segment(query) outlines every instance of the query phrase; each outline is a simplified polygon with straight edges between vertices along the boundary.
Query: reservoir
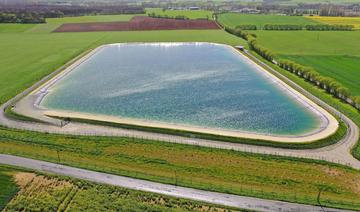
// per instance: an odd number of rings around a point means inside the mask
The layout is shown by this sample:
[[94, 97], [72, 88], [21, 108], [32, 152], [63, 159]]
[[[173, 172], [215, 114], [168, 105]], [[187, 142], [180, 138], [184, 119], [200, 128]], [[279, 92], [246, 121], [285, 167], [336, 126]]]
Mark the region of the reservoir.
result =
[[301, 101], [275, 78], [231, 47], [226, 45], [209, 43], [129, 43], [106, 45], [102, 47], [49, 88], [48, 93], [41, 102], [41, 106], [51, 110], [56, 110], [110, 116], [146, 122], [198, 127], [202, 128], [271, 135], [300, 135], [309, 134], [317, 130], [321, 124], [321, 115], [315, 111], [305, 102]]

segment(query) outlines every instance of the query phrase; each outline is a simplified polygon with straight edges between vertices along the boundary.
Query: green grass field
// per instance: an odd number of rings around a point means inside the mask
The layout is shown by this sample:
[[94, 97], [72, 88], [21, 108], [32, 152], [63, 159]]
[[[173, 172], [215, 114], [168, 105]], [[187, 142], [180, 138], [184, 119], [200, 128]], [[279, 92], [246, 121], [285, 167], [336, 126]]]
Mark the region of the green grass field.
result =
[[138, 139], [126, 138], [101, 138], [70, 136], [64, 136], [16, 131], [0, 129], [0, 153], [7, 153], [85, 168], [160, 182], [208, 190], [272, 199], [311, 204], [316, 204], [317, 193], [320, 187], [329, 187], [329, 191], [323, 193], [323, 204], [328, 206], [360, 209], [360, 191], [358, 187], [360, 172], [335, 165], [316, 163], [312, 161], [306, 162], [294, 159], [280, 157], [259, 155], [228, 150], [222, 150]]
[[15, 171], [10, 168], [4, 166], [0, 166], [0, 210], [2, 210], [7, 203], [15, 194], [18, 190], [18, 188], [16, 184], [13, 179], [13, 174], [14, 172]]
[[335, 31], [321, 32], [313, 32], [305, 31], [297, 32], [261, 31], [257, 31], [256, 33], [258, 41], [265, 47], [270, 49], [281, 58], [286, 58], [291, 59], [303, 65], [310, 66], [314, 68], [320, 73], [325, 76], [332, 77], [345, 86], [348, 87], [353, 95], [360, 95], [360, 68], [359, 64], [360, 58], [360, 42], [356, 42], [360, 39], [360, 31], [344, 32]]
[[0, 24], [0, 33], [19, 33], [24, 32], [36, 26], [35, 24], [12, 24], [8, 23], [10, 24]]
[[[61, 136], [15, 131], [7, 129], [1, 129], [0, 136], [0, 152], [9, 153], [56, 162], [59, 162], [57, 156], [58, 150], [61, 157], [61, 163], [97, 170], [163, 182], [199, 188], [252, 196], [313, 204], [316, 204], [316, 198], [319, 187], [326, 186], [332, 188], [324, 194], [324, 205], [356, 209], [360, 209], [360, 193], [355, 184], [360, 176], [359, 172], [338, 166], [323, 164], [314, 161], [306, 162], [299, 160], [222, 150], [218, 150], [198, 147], [140, 140], [136, 139], [104, 138], [91, 138], [71, 136]], [[0, 33], [0, 77], [0, 102], [3, 103], [74, 57], [84, 51], [104, 43], [122, 42], [175, 41], [203, 41], [223, 43], [232, 45], [245, 44], [243, 40], [219, 30], [150, 31], [144, 32], [50, 33], [52, 27], [50, 23], [33, 27], [21, 33]]]
[[360, 39], [360, 31], [295, 31], [256, 31], [257, 39], [260, 44], [270, 49], [276, 54], [289, 55], [337, 55], [360, 56], [360, 42], [356, 42]]
[[171, 17], [175, 17], [179, 15], [189, 17], [187, 18], [193, 19], [206, 18], [211, 19], [212, 17], [212, 11], [200, 10], [166, 10], [164, 11], [160, 8], [147, 8], [146, 11], [147, 14], [154, 13], [157, 15], [165, 16], [166, 15]]
[[300, 16], [293, 16], [271, 15], [260, 15], [233, 13], [223, 13], [225, 14], [221, 14], [218, 16], [218, 20], [223, 26], [234, 27], [235, 27], [239, 25], [255, 25], [259, 28], [260, 28], [266, 24], [285, 24], [302, 25], [315, 24], [319, 22]]
[[316, 67], [316, 69], [321, 75], [331, 77], [337, 80], [342, 83], [346, 87], [351, 88], [354, 95], [360, 95], [360, 57], [344, 56], [329, 56], [307, 55], [287, 55], [282, 57], [294, 61], [300, 64], [305, 64], [312, 67]]

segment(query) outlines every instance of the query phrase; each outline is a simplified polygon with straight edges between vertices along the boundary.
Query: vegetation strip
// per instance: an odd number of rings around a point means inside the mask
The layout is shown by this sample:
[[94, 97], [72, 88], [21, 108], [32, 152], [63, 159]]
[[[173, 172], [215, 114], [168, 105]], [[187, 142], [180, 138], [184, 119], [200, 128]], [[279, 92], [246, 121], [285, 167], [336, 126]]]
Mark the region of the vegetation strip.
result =
[[[316, 197], [319, 189], [323, 187], [329, 189], [322, 198], [324, 206], [354, 209], [359, 203], [357, 197], [360, 193], [356, 190], [360, 171], [337, 164], [341, 162], [334, 158], [334, 164], [322, 160], [326, 159], [326, 153], [332, 156], [341, 155], [348, 156], [339, 152], [334, 152], [327, 150], [310, 151], [304, 149], [301, 154], [299, 150], [293, 152], [277, 150], [273, 153], [264, 151], [262, 147], [256, 147], [252, 149], [249, 145], [243, 150], [258, 153], [287, 155], [287, 157], [241, 152], [187, 145], [166, 143], [143, 139], [124, 137], [120, 138], [112, 137], [96, 137], [46, 134], [20, 131], [1, 130], [0, 147], [0, 152], [15, 155], [58, 163], [81, 168], [170, 184], [225, 193], [309, 204], [317, 204]], [[303, 158], [311, 156], [320, 160], [312, 160]], [[293, 158], [302, 155], [302, 158]]]
[[[251, 198], [205, 191], [169, 185], [134, 179], [107, 174], [55, 164], [12, 156], [0, 155], [2, 159], [0, 163], [4, 163], [12, 165], [19, 166], [52, 173], [88, 180], [99, 183], [103, 183], [133, 189], [158, 193], [172, 196], [185, 198], [217, 204], [253, 210], [272, 211], [278, 210], [279, 207], [289, 211], [306, 210], [317, 211], [323, 211], [325, 208], [319, 207], [274, 201], [268, 201], [261, 199]], [[345, 211], [341, 210], [331, 209], [331, 211]]]

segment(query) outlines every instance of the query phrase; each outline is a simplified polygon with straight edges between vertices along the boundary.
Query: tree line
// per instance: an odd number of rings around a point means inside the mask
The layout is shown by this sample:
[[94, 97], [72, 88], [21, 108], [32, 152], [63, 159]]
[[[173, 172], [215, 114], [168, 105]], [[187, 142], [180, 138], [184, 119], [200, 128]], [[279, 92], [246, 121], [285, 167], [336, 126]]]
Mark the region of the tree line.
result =
[[304, 25], [290, 25], [286, 24], [282, 25], [276, 24], [265, 24], [262, 29], [265, 30], [301, 30], [320, 31], [351, 31], [355, 28], [354, 27], [353, 25], [334, 25], [324, 24], [308, 25], [302, 26]]
[[[354, 30], [354, 26], [352, 25], [335, 25], [323, 24], [309, 25], [305, 25], [283, 24], [265, 24], [264, 26], [259, 29], [266, 30], [284, 31], [299, 30], [320, 31], [350, 31]], [[235, 29], [246, 30], [256, 30], [259, 28], [255, 25], [247, 24], [243, 25], [239, 25], [235, 27]]]
[[278, 60], [278, 65], [282, 68], [305, 79], [310, 82], [323, 89], [328, 93], [333, 95], [336, 97], [346, 101], [350, 97], [350, 93], [349, 89], [343, 86], [335, 80], [333, 78], [327, 77], [322, 76], [312, 68], [310, 67], [303, 66], [299, 64], [289, 60]]
[[151, 13], [149, 13], [148, 16], [154, 18], [164, 18], [169, 19], [184, 20], [189, 20], [189, 18], [183, 15], [172, 16], [164, 15], [160, 15], [153, 12]]
[[263, 26], [263, 30], [303, 30], [303, 26], [301, 25], [293, 25], [285, 24], [281, 25], [277, 24], [266, 24]]
[[17, 13], [4, 13], [0, 12], [0, 23], [21, 23], [26, 24], [33, 23], [37, 24], [40, 23], [44, 23], [46, 22], [44, 16], [41, 14], [35, 12]]
[[17, 14], [28, 13], [34, 13], [41, 14], [45, 18], [53, 18], [67, 16], [97, 15], [98, 14], [143, 14], [146, 12], [142, 6], [128, 5], [125, 3], [114, 3], [80, 4], [75, 3], [70, 5], [63, 4], [39, 3], [36, 4], [32, 3], [26, 3], [22, 4], [20, 3], [16, 4], [9, 1], [9, 3], [5, 4], [0, 3], [0, 12], [5, 13]]
[[245, 25], [240, 25], [236, 26], [237, 29], [244, 30], [257, 30], [257, 26], [255, 25], [251, 25], [247, 24]]
[[232, 29], [234, 28], [225, 27], [226, 31], [234, 35], [242, 38], [248, 41], [249, 48], [254, 51], [265, 59], [294, 74], [298, 76], [303, 78], [309, 82], [331, 94], [335, 97], [340, 99], [350, 104], [359, 110], [360, 110], [360, 96], [352, 96], [349, 89], [345, 87], [334, 79], [333, 78], [321, 76], [314, 68], [301, 65], [293, 61], [284, 59], [280, 59], [277, 61], [275, 61], [275, 54], [268, 49], [262, 46], [257, 42], [256, 35], [240, 29], [238, 28]]

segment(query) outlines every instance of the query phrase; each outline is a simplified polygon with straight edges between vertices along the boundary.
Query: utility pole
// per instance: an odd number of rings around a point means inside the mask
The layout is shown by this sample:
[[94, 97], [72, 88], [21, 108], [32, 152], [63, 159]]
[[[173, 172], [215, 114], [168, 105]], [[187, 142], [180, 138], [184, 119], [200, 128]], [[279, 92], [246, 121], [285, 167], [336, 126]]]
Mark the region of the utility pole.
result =
[[177, 186], [178, 185], [177, 172], [176, 170], [174, 171], [175, 175], [175, 185]]
[[324, 211], [325, 212], [325, 211], [322, 205], [321, 204], [320, 200], [321, 192], [327, 189], [324, 187], [320, 187], [322, 188], [319, 188], [318, 196], [317, 197], [317, 201], [320, 206], [323, 212]]
[[60, 159], [59, 150], [57, 150], [58, 162], [60, 165]]

